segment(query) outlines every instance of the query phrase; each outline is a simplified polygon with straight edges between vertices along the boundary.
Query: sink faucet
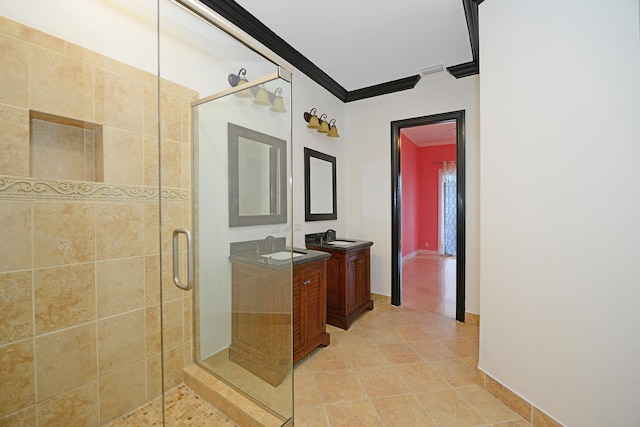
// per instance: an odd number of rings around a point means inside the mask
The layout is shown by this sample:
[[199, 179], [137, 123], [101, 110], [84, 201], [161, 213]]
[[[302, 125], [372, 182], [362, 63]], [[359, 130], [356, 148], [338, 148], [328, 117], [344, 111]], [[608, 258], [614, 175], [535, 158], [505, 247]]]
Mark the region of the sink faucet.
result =
[[275, 244], [276, 238], [270, 235], [265, 238], [265, 239], [268, 243], [270, 247], [270, 253], [275, 252]]

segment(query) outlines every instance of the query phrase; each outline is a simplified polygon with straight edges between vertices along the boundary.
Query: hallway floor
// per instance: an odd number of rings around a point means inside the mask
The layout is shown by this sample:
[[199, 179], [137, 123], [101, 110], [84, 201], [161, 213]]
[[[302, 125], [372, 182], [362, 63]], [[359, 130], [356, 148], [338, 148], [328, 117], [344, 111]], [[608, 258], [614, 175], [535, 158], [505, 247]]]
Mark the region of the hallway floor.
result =
[[455, 318], [456, 312], [456, 256], [446, 257], [435, 255], [424, 255], [420, 254], [402, 263], [402, 305], [417, 308]]

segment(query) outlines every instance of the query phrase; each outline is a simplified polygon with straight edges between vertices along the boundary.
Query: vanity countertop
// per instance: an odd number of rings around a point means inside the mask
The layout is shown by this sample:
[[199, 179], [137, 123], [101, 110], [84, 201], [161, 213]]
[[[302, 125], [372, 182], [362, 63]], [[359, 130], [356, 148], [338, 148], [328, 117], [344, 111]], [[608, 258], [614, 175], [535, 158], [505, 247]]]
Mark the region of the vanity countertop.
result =
[[[292, 261], [294, 266], [331, 257], [330, 253], [311, 249], [294, 248], [286, 248], [280, 251], [264, 254], [245, 254], [230, 255], [230, 260], [247, 263], [272, 269], [277, 270], [290, 267]], [[291, 254], [290, 250], [293, 250], [293, 254]]]
[[348, 238], [337, 238], [333, 241], [322, 241], [322, 244], [318, 241], [307, 241], [306, 244], [307, 248], [331, 249], [333, 250], [346, 251], [354, 249], [359, 249], [369, 247], [373, 245], [373, 242], [364, 240], [360, 240]]

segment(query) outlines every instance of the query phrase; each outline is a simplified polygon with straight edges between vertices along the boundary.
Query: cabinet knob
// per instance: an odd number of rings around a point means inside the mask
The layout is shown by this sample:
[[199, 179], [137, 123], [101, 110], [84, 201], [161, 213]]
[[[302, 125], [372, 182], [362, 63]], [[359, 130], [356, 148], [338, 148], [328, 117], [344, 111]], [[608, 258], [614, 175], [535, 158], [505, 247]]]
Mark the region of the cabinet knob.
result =
[[307, 285], [311, 284], [311, 280], [306, 280], [302, 282], [303, 285]]
[[362, 263], [365, 261], [363, 260], [359, 260], [358, 263]]

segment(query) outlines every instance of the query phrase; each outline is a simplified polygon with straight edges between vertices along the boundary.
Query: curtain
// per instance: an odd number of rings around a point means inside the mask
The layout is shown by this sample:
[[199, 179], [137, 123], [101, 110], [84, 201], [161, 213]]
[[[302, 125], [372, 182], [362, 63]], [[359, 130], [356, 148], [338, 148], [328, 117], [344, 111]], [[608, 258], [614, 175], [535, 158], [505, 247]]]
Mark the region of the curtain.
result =
[[443, 175], [442, 184], [442, 206], [444, 255], [448, 256], [457, 254], [456, 240], [457, 234], [457, 188], [456, 165], [455, 161], [443, 162], [442, 177]]

